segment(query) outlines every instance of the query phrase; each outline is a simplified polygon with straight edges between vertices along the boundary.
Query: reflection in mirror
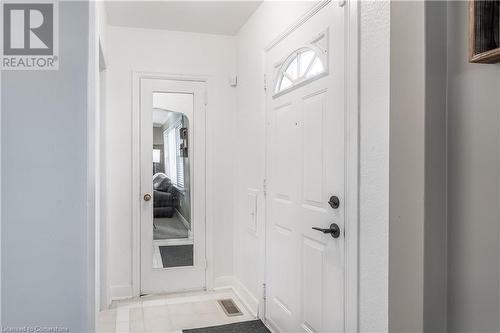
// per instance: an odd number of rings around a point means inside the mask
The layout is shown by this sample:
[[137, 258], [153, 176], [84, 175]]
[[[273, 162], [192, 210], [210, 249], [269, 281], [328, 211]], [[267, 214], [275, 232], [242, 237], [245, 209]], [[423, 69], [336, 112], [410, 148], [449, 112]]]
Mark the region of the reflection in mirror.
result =
[[500, 21], [500, 1], [497, 0], [491, 1], [478, 0], [480, 1], [475, 1], [475, 8], [474, 12], [475, 18], [475, 53], [483, 53], [500, 47], [499, 34], [500, 36], [500, 29], [499, 25]]
[[153, 268], [167, 268], [193, 266], [193, 234], [191, 226], [191, 197], [189, 138], [189, 120], [185, 113], [179, 112], [193, 107], [192, 94], [162, 93], [154, 93], [153, 126], [153, 212]]

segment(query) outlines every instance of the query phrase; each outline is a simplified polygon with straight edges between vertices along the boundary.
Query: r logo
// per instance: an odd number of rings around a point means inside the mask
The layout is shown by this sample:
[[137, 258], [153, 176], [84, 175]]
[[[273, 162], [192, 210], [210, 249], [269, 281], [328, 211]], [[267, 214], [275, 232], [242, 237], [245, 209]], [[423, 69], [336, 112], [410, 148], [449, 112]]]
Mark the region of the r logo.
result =
[[54, 55], [54, 5], [50, 3], [36, 3], [30, 4], [14, 3], [4, 4], [3, 13], [3, 55], [8, 56], [33, 55], [43, 56], [42, 55]]

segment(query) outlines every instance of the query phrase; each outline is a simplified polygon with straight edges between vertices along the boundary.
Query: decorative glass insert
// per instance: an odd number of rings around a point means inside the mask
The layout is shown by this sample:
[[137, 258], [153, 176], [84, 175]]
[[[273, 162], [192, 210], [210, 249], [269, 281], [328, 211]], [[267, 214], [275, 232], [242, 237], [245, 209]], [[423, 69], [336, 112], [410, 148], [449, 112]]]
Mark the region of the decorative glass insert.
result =
[[277, 94], [294, 87], [297, 85], [314, 78], [326, 72], [326, 68], [321, 57], [315, 49], [309, 47], [305, 47], [291, 54], [283, 63], [279, 68], [274, 92]]

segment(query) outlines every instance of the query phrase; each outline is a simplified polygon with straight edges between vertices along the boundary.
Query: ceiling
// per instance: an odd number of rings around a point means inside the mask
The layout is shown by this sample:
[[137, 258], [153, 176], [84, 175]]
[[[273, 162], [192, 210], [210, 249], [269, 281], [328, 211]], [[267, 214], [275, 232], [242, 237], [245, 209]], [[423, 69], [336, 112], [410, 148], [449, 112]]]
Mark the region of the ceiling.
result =
[[106, 1], [106, 8], [108, 16], [108, 23], [114, 26], [118, 26], [168, 30], [201, 33], [229, 35], [235, 35], [241, 27], [259, 6], [262, 1]]

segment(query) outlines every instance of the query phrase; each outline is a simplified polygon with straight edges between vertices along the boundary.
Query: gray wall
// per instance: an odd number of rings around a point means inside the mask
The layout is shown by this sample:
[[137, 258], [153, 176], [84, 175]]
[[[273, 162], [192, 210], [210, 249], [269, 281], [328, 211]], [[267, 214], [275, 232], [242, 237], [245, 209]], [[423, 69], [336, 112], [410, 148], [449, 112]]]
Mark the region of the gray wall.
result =
[[500, 332], [500, 296], [499, 255], [500, 251], [499, 236], [500, 227], [499, 198], [500, 147], [499, 143], [500, 83], [500, 65], [468, 64], [467, 28], [468, 6], [467, 2], [451, 1], [448, 5], [448, 24], [447, 28], [448, 44], [448, 331], [453, 332]]
[[446, 332], [446, 197], [446, 87], [447, 64], [446, 35], [446, 2], [436, 1], [425, 1], [425, 127], [425, 200], [424, 245], [424, 273], [423, 326], [425, 332], [434, 332], [439, 333]]
[[392, 332], [500, 332], [500, 216], [499, 211], [500, 189], [500, 135], [500, 65], [468, 64], [468, 3], [464, 1], [447, 2], [391, 2], [391, 118], [390, 197], [389, 326]]
[[153, 144], [156, 145], [163, 145], [163, 129], [160, 127], [153, 127]]
[[[184, 184], [185, 192], [180, 195], [180, 200], [178, 209], [180, 214], [191, 224], [191, 177], [190, 173], [191, 169], [190, 163], [192, 156], [188, 156], [188, 158], [184, 158]], [[192, 129], [186, 116], [183, 116], [183, 127], [187, 127], [190, 132]], [[188, 146], [193, 143], [188, 141]]]
[[394, 332], [421, 332], [423, 328], [423, 301], [424, 229], [425, 153], [425, 42], [424, 30], [425, 2], [413, 2], [391, 1], [391, 66], [390, 127], [389, 232], [389, 331]]
[[500, 136], [500, 65], [468, 64], [468, 2], [391, 2], [391, 119], [390, 198], [389, 327], [392, 332], [500, 332], [500, 216], [499, 211], [500, 189]]
[[390, 188], [389, 327], [391, 332], [446, 332], [446, 60], [446, 2], [394, 1], [391, 5], [391, 95]]
[[2, 71], [1, 132], [2, 193], [1, 268], [2, 326], [60, 326], [69, 328], [73, 332], [89, 332], [89, 284], [86, 213], [86, 147], [86, 128], [88, 36], [88, 2], [61, 2], [59, 10], [60, 24], [59, 36], [60, 56], [60, 69], [56, 71]]

